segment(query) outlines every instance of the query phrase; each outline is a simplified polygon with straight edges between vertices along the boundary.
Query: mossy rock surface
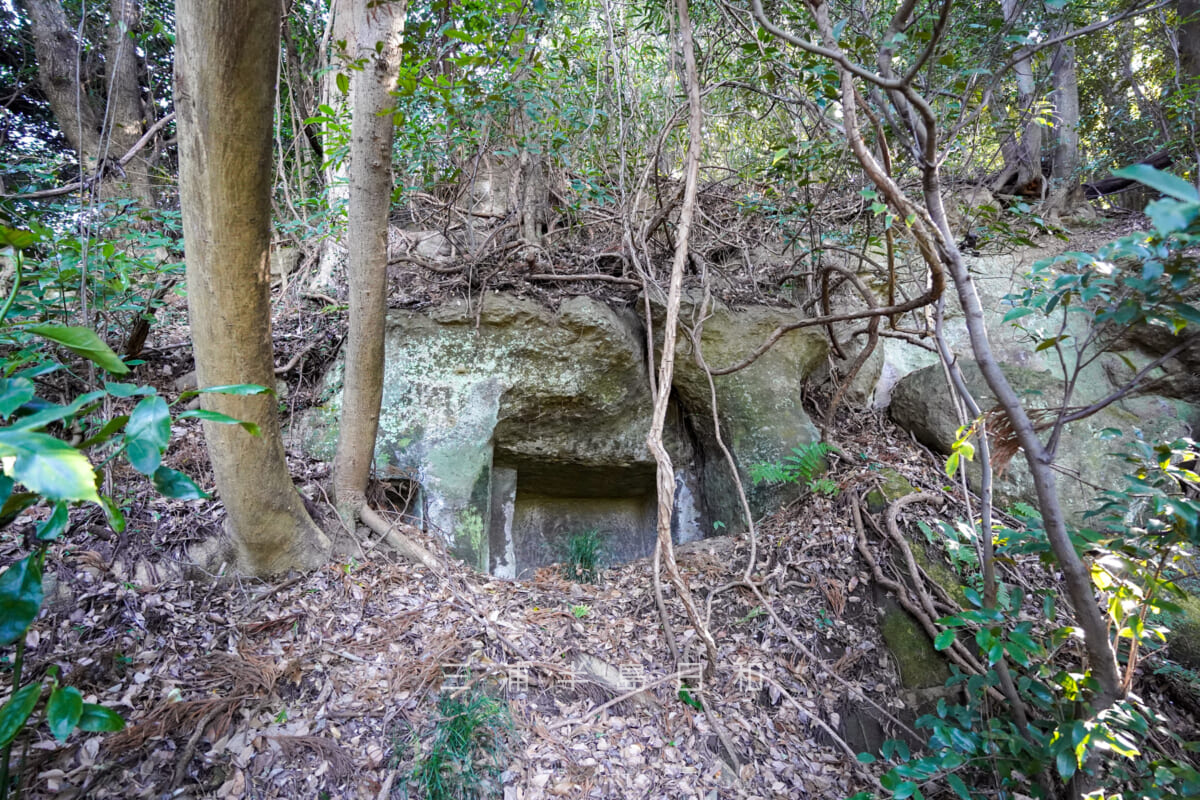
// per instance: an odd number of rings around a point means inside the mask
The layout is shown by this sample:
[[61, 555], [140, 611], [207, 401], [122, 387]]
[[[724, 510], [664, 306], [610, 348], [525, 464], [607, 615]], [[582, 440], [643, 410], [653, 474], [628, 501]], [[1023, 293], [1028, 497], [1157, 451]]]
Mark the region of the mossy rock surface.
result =
[[880, 482], [878, 487], [869, 492], [866, 496], [867, 507], [870, 512], [875, 514], [882, 513], [890, 503], [903, 497], [919, 492], [903, 475], [893, 468], [884, 468], [878, 472]]
[[886, 645], [897, 661], [902, 683], [907, 689], [922, 689], [943, 685], [951, 675], [946, 659], [933, 647], [933, 642], [917, 622], [905, 611], [891, 600], [884, 605], [884, 615], [880, 626]]

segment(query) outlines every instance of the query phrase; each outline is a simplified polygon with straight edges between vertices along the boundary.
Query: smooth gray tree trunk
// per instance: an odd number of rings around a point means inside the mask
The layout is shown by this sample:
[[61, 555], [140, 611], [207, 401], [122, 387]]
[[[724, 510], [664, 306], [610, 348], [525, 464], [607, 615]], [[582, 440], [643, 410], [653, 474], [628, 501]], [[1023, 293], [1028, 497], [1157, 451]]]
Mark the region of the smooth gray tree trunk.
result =
[[[270, 190], [274, 86], [278, 56], [280, 6], [277, 0], [179, 0], [177, 7], [176, 104], [178, 116], [180, 179], [190, 319], [199, 386], [203, 388], [232, 384], [275, 385], [269, 295]], [[226, 526], [233, 545], [232, 565], [258, 575], [316, 566], [324, 560], [327, 540], [310, 518], [288, 474], [274, 393], [249, 396], [202, 394], [204, 408], [257, 424], [262, 433], [255, 437], [239, 426], [203, 423], [218, 491], [228, 514]]]
[[356, 58], [363, 61], [362, 69], [353, 72], [351, 93], [353, 102], [349, 172], [349, 203], [347, 229], [349, 292], [349, 325], [338, 444], [334, 462], [334, 491], [339, 514], [350, 523], [364, 504], [374, 453], [382, 394], [387, 286], [387, 238], [392, 186], [393, 115], [384, 113], [395, 104], [390, 93], [395, 86], [400, 64], [405, 8], [404, 0], [369, 5], [367, 0], [354, 0]]

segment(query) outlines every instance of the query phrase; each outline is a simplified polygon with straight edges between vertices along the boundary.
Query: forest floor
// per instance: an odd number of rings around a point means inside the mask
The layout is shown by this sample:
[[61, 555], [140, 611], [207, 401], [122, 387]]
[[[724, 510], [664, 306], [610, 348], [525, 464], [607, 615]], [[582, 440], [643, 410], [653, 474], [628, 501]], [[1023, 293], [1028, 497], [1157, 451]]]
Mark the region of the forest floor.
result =
[[[168, 568], [175, 544], [216, 526], [221, 512], [214, 501], [192, 501], [173, 509], [157, 504], [153, 543], [85, 534], [55, 556], [61, 595], [35, 627], [27, 659], [32, 675], [58, 663], [66, 681], [127, 717], [125, 731], [58, 743], [46, 733], [28, 746], [24, 772], [29, 797], [420, 798], [422, 765], [438, 752], [438, 727], [447, 713], [464, 712], [445, 696], [483, 709], [473, 773], [482, 796], [538, 797], [846, 797], [872, 782], [847, 750], [860, 725], [899, 734], [891, 716], [911, 718], [892, 658], [881, 645], [868, 572], [855, 552], [856, 533], [842, 498], [809, 497], [760, 525], [755, 576], [778, 621], [742, 586], [750, 551], [747, 537], [717, 537], [679, 548], [680, 569], [705, 609], [721, 654], [716, 674], [701, 676], [696, 638], [671, 590], [666, 599], [686, 665], [677, 673], [658, 620], [648, 560], [606, 568], [594, 584], [573, 583], [549, 566], [528, 582], [493, 579], [447, 558], [441, 575], [376, 550], [346, 554], [324, 568], [273, 583], [191, 574]], [[841, 444], [858, 459], [830, 473], [846, 493], [872, 483], [881, 463], [900, 471], [915, 485], [940, 493], [944, 478], [936, 461], [875, 415], [863, 414], [843, 425]], [[296, 462], [293, 474], [321, 476], [319, 466]]]
[[[648, 560], [605, 568], [593, 585], [570, 582], [553, 566], [524, 581], [494, 580], [448, 557], [434, 536], [422, 542], [444, 558], [437, 573], [370, 546], [367, 533], [344, 536], [337, 557], [322, 569], [269, 582], [202, 573], [188, 563], [186, 548], [219, 532], [223, 514], [218, 500], [167, 501], [114, 464], [107, 478], [129, 515], [128, 530], [115, 536], [99, 514], [78, 520], [48, 556], [47, 610], [30, 631], [25, 675], [36, 678], [57, 664], [64, 681], [125, 716], [125, 731], [56, 741], [43, 726], [19, 743], [25, 797], [148, 798], [285, 798], [504, 797], [841, 798], [876, 785], [854, 755], [863, 743], [901, 734], [921, 700], [900, 686], [897, 664], [880, 639], [879, 608], [847, 498], [876, 486], [885, 467], [950, 502], [937, 513], [919, 504], [905, 509], [904, 524], [968, 515], [947, 488], [943, 464], [877, 413], [842, 411], [831, 436], [847, 457], [830, 459], [836, 497], [807, 496], [759, 525], [755, 536], [716, 537], [678, 548], [681, 571], [702, 607], [720, 652], [714, 675], [698, 674], [701, 650], [676, 595], [667, 586], [666, 605], [684, 658], [679, 673], [662, 632]], [[305, 294], [295, 286], [278, 292], [275, 339], [282, 380], [281, 411], [286, 417], [310, 404], [322, 372], [337, 350], [344, 323], [338, 298]], [[138, 377], [173, 399], [191, 365], [182, 307], [176, 302], [162, 310]], [[211, 488], [211, 474], [197, 421], [178, 422], [165, 463]], [[320, 512], [329, 468], [288, 450], [297, 485]], [[15, 556], [20, 540], [5, 539], [0, 561]], [[426, 286], [421, 296], [434, 303], [439, 292]], [[747, 575], [761, 588], [757, 597], [744, 584]]]

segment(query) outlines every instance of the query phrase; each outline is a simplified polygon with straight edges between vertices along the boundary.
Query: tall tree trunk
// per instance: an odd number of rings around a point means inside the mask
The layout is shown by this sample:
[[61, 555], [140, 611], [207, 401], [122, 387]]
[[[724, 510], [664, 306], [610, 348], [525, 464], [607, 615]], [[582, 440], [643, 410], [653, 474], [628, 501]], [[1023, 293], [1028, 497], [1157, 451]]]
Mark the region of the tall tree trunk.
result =
[[392, 151], [395, 128], [392, 115], [384, 112], [393, 105], [390, 93], [395, 86], [399, 70], [405, 11], [405, 0], [396, 0], [368, 7], [368, 0], [356, 0], [353, 8], [357, 59], [363, 60], [363, 68], [352, 73], [353, 104], [349, 174], [350, 188], [347, 230], [349, 287], [349, 325], [339, 438], [334, 464], [334, 490], [339, 513], [351, 522], [365, 503], [365, 492], [373, 460], [382, 396], [386, 302], [387, 237], [392, 185]]
[[[189, 312], [200, 387], [248, 383], [274, 387], [269, 295], [270, 190], [273, 94], [278, 56], [280, 9], [278, 0], [178, 0], [177, 9], [176, 102], [179, 136], [180, 190], [186, 251]], [[324, 536], [310, 518], [288, 474], [273, 393], [248, 396], [204, 394], [204, 407], [259, 425], [261, 433], [254, 437], [239, 426], [203, 423], [217, 487], [228, 514], [226, 527], [235, 546], [235, 566], [259, 575], [315, 566], [323, 560]]]
[[[78, 155], [81, 171], [93, 173], [105, 158], [115, 161], [125, 154], [142, 135], [143, 123], [136, 51], [129, 33], [137, 22], [139, 12], [136, 0], [113, 0], [112, 21], [106, 51], [105, 96], [90, 97], [81, 84], [80, 43], [61, 3], [57, 0], [19, 0], [22, 11], [29, 18], [34, 36], [39, 82], [63, 133]], [[128, 179], [115, 174], [100, 181], [99, 194], [103, 197], [133, 196], [145, 205], [152, 205], [154, 200], [148, 176], [148, 158], [134, 158], [127, 168]]]
[[[107, 48], [107, 106], [109, 139], [108, 158], [117, 159], [130, 150], [143, 134], [145, 125], [138, 74], [138, 61], [132, 33], [138, 22], [139, 10], [136, 0], [112, 0]], [[156, 203], [150, 177], [150, 159], [144, 150], [124, 167], [129, 190], [144, 207], [151, 207]]]
[[[339, 158], [335, 147], [330, 146], [330, 136], [324, 142], [326, 204], [330, 213], [330, 229], [328, 237], [322, 242], [318, 270], [311, 283], [314, 290], [330, 285], [336, 268], [344, 262], [346, 255], [339, 212], [348, 203], [347, 158]], [[340, 71], [340, 58], [336, 50], [338, 42], [345, 42], [349, 52], [354, 53], [354, 6], [361, 0], [330, 0], [330, 16], [322, 45], [321, 58], [325, 59], [324, 71], [319, 84], [320, 103], [339, 112], [352, 106], [353, 85], [349, 101], [338, 88], [336, 79]], [[327, 122], [326, 133], [331, 132]]]
[[1193, 183], [1200, 188], [1200, 141], [1197, 136], [1198, 123], [1195, 99], [1200, 93], [1200, 0], [1177, 0], [1177, 16], [1179, 23], [1177, 35], [1179, 68], [1176, 83], [1176, 90], [1183, 93], [1184, 101], [1181, 106], [1191, 110], [1183, 115], [1182, 126], [1190, 142], [1194, 163]]
[[[1042, 126], [1038, 120], [1036, 86], [1031, 55], [1027, 52], [1017, 52], [1018, 59], [1013, 67], [1018, 93], [1018, 119], [1022, 121], [1019, 131], [1012, 134], [1001, 146], [1005, 167], [1001, 175], [993, 184], [995, 190], [1007, 189], [1013, 193], [1042, 196], [1044, 181], [1041, 164], [1042, 138]], [[1018, 0], [1001, 0], [1005, 23], [1012, 23], [1022, 7]]]
[[1178, 38], [1179, 44], [1180, 80], [1186, 85], [1200, 80], [1200, 0], [1177, 0], [1177, 14], [1179, 22]]
[[1055, 117], [1054, 135], [1055, 139], [1051, 176], [1052, 186], [1048, 207], [1051, 213], [1067, 213], [1074, 207], [1086, 201], [1083, 196], [1079, 179], [1080, 164], [1079, 137], [1078, 131], [1080, 116], [1075, 50], [1072, 45], [1064, 44], [1058, 48], [1052, 66], [1053, 91], [1052, 95]]

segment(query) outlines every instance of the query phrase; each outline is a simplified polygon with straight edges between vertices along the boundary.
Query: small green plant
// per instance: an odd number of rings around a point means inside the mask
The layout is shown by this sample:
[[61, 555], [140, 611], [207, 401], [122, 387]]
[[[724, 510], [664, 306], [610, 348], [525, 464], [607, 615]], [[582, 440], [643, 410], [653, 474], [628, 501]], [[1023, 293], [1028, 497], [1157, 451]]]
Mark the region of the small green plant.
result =
[[581, 619], [587, 616], [590, 612], [590, 606], [583, 604], [579, 604], [571, 607], [571, 612], [576, 619]]
[[442, 695], [437, 702], [438, 715], [425, 752], [419, 756], [410, 778], [427, 800], [455, 800], [493, 796], [499, 793], [497, 781], [507, 749], [507, 735], [512, 725], [506, 705], [476, 688], [470, 688], [461, 693]]
[[752, 464], [750, 468], [750, 477], [755, 484], [766, 483], [799, 483], [805, 485], [810, 492], [830, 497], [838, 495], [838, 487], [837, 482], [822, 476], [826, 469], [824, 458], [832, 449], [826, 442], [814, 442], [792, 449], [792, 455], [786, 457], [780, 462]]
[[599, 575], [603, 550], [603, 539], [597, 530], [589, 530], [584, 532], [573, 534], [568, 538], [562, 572], [565, 579], [581, 583], [595, 583]]
[[[91, 328], [36, 321], [14, 322], [8, 316], [36, 282], [24, 272], [26, 250], [38, 244], [38, 234], [0, 227], [0, 247], [12, 260], [14, 272], [10, 292], [0, 312], [0, 414], [0, 531], [14, 523], [27, 508], [39, 507], [45, 516], [25, 537], [29, 553], [0, 572], [0, 647], [14, 647], [9, 678], [13, 693], [0, 709], [0, 800], [8, 797], [10, 755], [16, 739], [34, 724], [39, 709], [53, 737], [64, 743], [75, 730], [94, 732], [121, 731], [125, 721], [113, 710], [85, 701], [77, 688], [60, 684], [57, 667], [27, 683], [22, 674], [27, 631], [39, 615], [44, 597], [43, 576], [52, 544], [70, 530], [70, 508], [88, 503], [99, 507], [114, 532], [124, 533], [126, 520], [118, 502], [98, 490], [98, 472], [92, 458], [103, 468], [119, 456], [150, 480], [160, 495], [188, 501], [208, 497], [189, 477], [162, 464], [171, 434], [170, 406], [153, 388], [115, 380], [130, 373], [129, 367]], [[63, 406], [39, 396], [44, 376], [65, 369], [50, 356], [52, 347], [69, 351], [108, 373], [102, 388], [82, 393]], [[194, 418], [241, 425], [256, 435], [257, 427], [212, 411], [197, 409], [180, 412], [175, 419]], [[106, 419], [99, 413], [106, 398], [134, 403], [128, 413]], [[254, 395], [269, 391], [257, 385], [200, 390]], [[66, 442], [56, 434], [73, 428], [82, 434], [78, 444]], [[176, 403], [200, 392], [184, 392]]]

